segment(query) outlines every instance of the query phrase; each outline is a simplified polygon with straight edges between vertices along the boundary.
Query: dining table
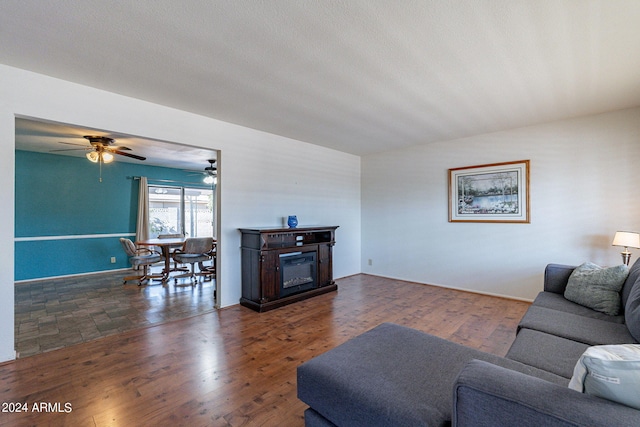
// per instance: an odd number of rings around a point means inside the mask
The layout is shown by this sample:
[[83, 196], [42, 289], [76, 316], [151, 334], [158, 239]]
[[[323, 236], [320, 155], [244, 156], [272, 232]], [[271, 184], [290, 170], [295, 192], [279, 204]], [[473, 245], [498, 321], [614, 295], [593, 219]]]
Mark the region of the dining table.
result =
[[177, 238], [153, 238], [144, 240], [136, 241], [135, 244], [142, 246], [156, 246], [161, 249], [165, 264], [164, 268], [162, 272], [162, 280], [163, 282], [168, 280], [171, 269], [170, 263], [171, 261], [171, 254], [170, 252], [171, 248], [182, 247], [185, 241], [185, 237], [179, 237]]

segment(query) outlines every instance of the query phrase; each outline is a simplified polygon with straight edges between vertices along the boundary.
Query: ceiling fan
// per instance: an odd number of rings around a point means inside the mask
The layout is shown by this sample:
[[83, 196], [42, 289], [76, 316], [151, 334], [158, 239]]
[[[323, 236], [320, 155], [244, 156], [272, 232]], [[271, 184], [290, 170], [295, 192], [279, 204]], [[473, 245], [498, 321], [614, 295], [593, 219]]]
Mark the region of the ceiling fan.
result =
[[111, 145], [116, 141], [114, 139], [104, 136], [87, 135], [83, 137], [88, 140], [91, 145], [90, 147], [80, 144], [59, 141], [61, 144], [72, 145], [81, 147], [83, 148], [77, 148], [54, 150], [50, 150], [54, 152], [80, 150], [88, 151], [86, 154], [87, 159], [94, 163], [99, 163], [100, 167], [100, 177], [99, 181], [102, 182], [101, 171], [101, 167], [103, 163], [111, 163], [114, 159], [114, 154], [125, 156], [142, 161], [146, 160], [147, 158], [130, 153], [125, 152], [131, 150], [130, 148], [122, 146], [115, 146]]
[[117, 154], [143, 161], [147, 158], [130, 153], [124, 152], [132, 150], [130, 148], [122, 146], [111, 146], [115, 141], [114, 139], [104, 136], [87, 135], [83, 137], [90, 142], [91, 146], [87, 147], [81, 144], [65, 142], [60, 141], [61, 144], [71, 145], [83, 147], [84, 148], [79, 148], [55, 150], [51, 151], [64, 151], [81, 150], [90, 151], [85, 155], [89, 160], [95, 163], [111, 163], [114, 159], [113, 154]]
[[[209, 166], [205, 167], [203, 171], [196, 171], [200, 174], [206, 175], [203, 180], [207, 184], [212, 184], [217, 183], [217, 174], [216, 159], [208, 159]], [[196, 172], [195, 170], [191, 172]]]

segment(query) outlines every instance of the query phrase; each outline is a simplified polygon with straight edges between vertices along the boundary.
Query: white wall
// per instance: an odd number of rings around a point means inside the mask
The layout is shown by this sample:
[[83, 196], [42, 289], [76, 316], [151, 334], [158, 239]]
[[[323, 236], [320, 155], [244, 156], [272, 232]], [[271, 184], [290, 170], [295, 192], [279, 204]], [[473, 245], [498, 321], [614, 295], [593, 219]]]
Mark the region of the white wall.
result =
[[[362, 182], [363, 272], [491, 294], [531, 299], [541, 290], [543, 269], [548, 262], [579, 264], [586, 261], [607, 265], [621, 264], [620, 248], [611, 247], [611, 241], [616, 230], [640, 231], [640, 202], [636, 172], [640, 164], [640, 108], [627, 110], [439, 143], [431, 144], [364, 157], [362, 161]], [[531, 159], [530, 188], [531, 224], [448, 223], [448, 169], [452, 168], [524, 159]], [[633, 263], [640, 251], [635, 249]]]
[[222, 306], [237, 304], [241, 294], [240, 271], [240, 235], [236, 228], [256, 226], [282, 226], [282, 216], [297, 214], [301, 225], [339, 225], [334, 252], [334, 277], [342, 277], [360, 272], [360, 157], [350, 155], [158, 105], [0, 65], [0, 192], [0, 237], [5, 251], [0, 258], [0, 338], [0, 362], [14, 358], [14, 265], [12, 244], [14, 237], [14, 161], [15, 139], [14, 122], [16, 115], [48, 120], [220, 150], [221, 231], [219, 249], [219, 279]]

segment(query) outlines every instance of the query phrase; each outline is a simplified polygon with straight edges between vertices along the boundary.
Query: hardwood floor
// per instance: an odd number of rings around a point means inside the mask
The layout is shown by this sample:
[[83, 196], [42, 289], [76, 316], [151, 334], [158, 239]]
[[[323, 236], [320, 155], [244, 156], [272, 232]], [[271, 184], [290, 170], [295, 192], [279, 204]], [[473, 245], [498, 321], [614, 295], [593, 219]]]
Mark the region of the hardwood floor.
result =
[[[272, 311], [257, 313], [239, 305], [178, 321], [127, 332], [87, 343], [21, 359], [0, 366], [0, 402], [0, 425], [16, 426], [35, 425], [126, 426], [136, 425], [235, 426], [302, 426], [305, 406], [296, 396], [296, 366], [383, 322], [393, 322], [415, 328], [466, 345], [499, 355], [505, 354], [514, 338], [516, 325], [528, 307], [527, 303], [365, 275], [357, 275], [338, 280], [339, 290]], [[27, 413], [4, 412], [17, 407], [9, 403], [27, 405]]]
[[[139, 287], [134, 281], [123, 284], [123, 277], [132, 275], [132, 269], [110, 272], [40, 280], [15, 285], [15, 348], [20, 358], [58, 349], [131, 330], [197, 315], [214, 310], [215, 280], [201, 280], [197, 283], [184, 279], [166, 282], [155, 281]], [[152, 272], [159, 274], [162, 266], [152, 266]]]

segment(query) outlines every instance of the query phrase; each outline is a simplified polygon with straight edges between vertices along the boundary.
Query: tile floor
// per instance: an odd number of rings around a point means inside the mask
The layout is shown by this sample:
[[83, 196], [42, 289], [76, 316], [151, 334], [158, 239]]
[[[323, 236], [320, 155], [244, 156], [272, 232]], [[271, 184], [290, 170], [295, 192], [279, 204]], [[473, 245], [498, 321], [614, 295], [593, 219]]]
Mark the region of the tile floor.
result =
[[175, 285], [173, 279], [164, 284], [156, 280], [145, 286], [138, 286], [136, 281], [122, 285], [122, 278], [132, 271], [122, 271], [29, 282], [15, 285], [15, 333], [17, 357], [24, 357], [88, 341], [124, 331], [183, 318], [214, 310], [215, 280], [203, 281], [193, 286], [188, 279], [182, 279]]

